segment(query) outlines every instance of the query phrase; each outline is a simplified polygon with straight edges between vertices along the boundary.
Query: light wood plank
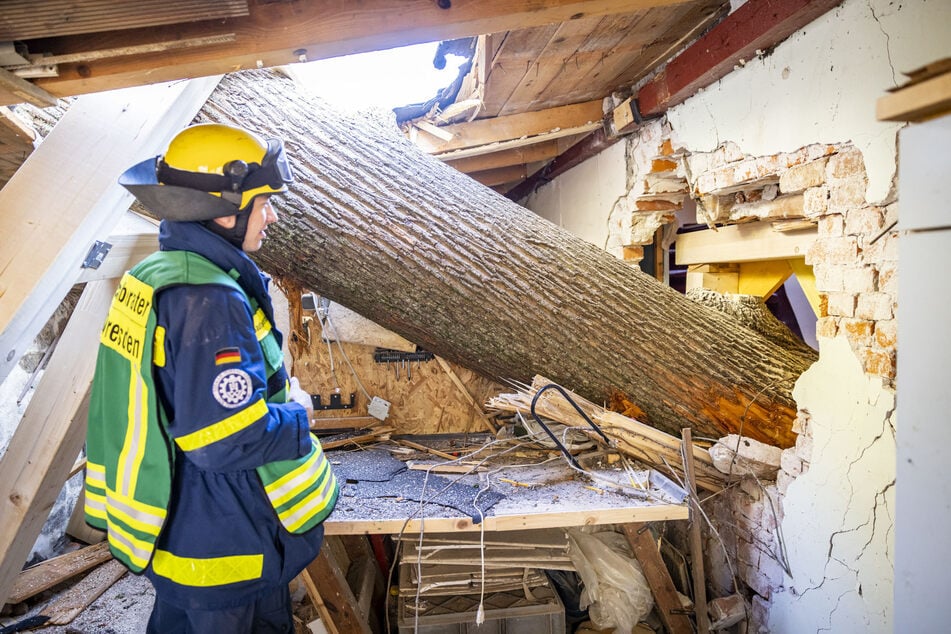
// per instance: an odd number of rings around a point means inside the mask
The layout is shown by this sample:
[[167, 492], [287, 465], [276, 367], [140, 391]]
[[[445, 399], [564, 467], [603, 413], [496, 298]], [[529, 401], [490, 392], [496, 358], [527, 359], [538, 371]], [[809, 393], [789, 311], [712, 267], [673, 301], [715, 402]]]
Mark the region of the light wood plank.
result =
[[87, 285], [52, 356], [42, 379], [0, 462], [0, 604], [6, 599], [84, 442], [89, 388], [95, 368], [98, 337], [117, 283], [113, 281], [101, 281]]
[[639, 563], [651, 589], [661, 621], [669, 634], [694, 634], [691, 622], [681, 611], [681, 604], [671, 578], [647, 525], [639, 523], [629, 523], [622, 527]]
[[[442, 142], [435, 138], [420, 136], [417, 140], [417, 145], [426, 152], [442, 154], [485, 145], [507, 142], [525, 137], [546, 136], [550, 139], [553, 132], [569, 129], [600, 127], [603, 119], [601, 99], [548, 109], [445, 126], [441, 129], [453, 135], [452, 141]], [[462, 158], [453, 153], [452, 158]]]
[[[219, 21], [218, 31], [210, 30], [207, 21], [109, 33], [109, 47], [118, 47], [228, 33], [235, 33], [235, 42], [217, 46], [171, 51], [157, 60], [149, 56], [120, 58], [59, 66], [59, 77], [36, 79], [36, 84], [57, 96], [74, 95], [150, 83], [221, 74], [258, 65], [269, 67], [319, 59], [413, 44], [515, 30], [591, 16], [633, 12], [646, 7], [676, 4], [685, 0], [483, 0], [479, 2], [455, 2], [449, 10], [440, 9], [433, 0], [404, 0], [397, 8], [388, 0], [368, 0], [358, 4], [334, 2], [327, 0], [299, 0], [295, 2], [251, 2], [249, 16]], [[57, 53], [68, 54], [103, 47], [102, 34], [57, 37]]]
[[476, 414], [478, 419], [482, 422], [483, 427], [488, 431], [494, 434], [498, 431], [495, 425], [488, 419], [480, 405], [476, 403], [471, 394], [445, 359], [438, 356], [434, 357], [449, 377], [460, 393]]
[[809, 248], [816, 240], [818, 233], [816, 228], [803, 230], [780, 232], [774, 231], [767, 222], [754, 222], [744, 224], [721, 227], [716, 230], [703, 230], [678, 235], [676, 245], [676, 262], [682, 265], [742, 262], [769, 260], [803, 258]]
[[76, 618], [79, 614], [129, 571], [119, 560], [111, 560], [94, 570], [82, 580], [65, 593], [52, 604], [40, 612], [42, 615], [51, 616], [48, 625], [66, 625]]
[[461, 149], [435, 155], [439, 160], [449, 161], [505, 151], [554, 140], [582, 135], [601, 129], [603, 123], [599, 121], [587, 123], [580, 126], [569, 128], [556, 128], [552, 131], [531, 136], [521, 137], [505, 141], [480, 145], [474, 147]]
[[80, 266], [93, 241], [107, 237], [133, 197], [116, 183], [118, 175], [133, 163], [161, 152], [175, 133], [189, 123], [217, 83], [217, 78], [167, 85], [158, 85], [114, 93], [93, 95], [77, 99], [41, 145], [36, 149], [0, 192], [0, 208], [17, 211], [0, 215], [0, 380], [5, 378], [81, 274]]
[[43, 108], [57, 105], [57, 98], [45, 90], [5, 69], [0, 68], [0, 98], [4, 98], [10, 94], [14, 100], [8, 103], [28, 103]]
[[94, 545], [82, 548], [72, 552], [49, 559], [22, 571], [18, 576], [15, 584], [7, 602], [16, 603], [23, 601], [41, 592], [92, 568], [112, 558], [107, 542]]
[[316, 591], [329, 611], [336, 629], [341, 634], [370, 634], [370, 629], [366, 620], [359, 614], [357, 600], [347, 583], [344, 574], [329, 555], [328, 548], [324, 547], [313, 562], [307, 566], [306, 571]]
[[466, 158], [444, 161], [449, 165], [462, 172], [469, 173], [516, 165], [522, 165], [533, 162], [549, 160], [559, 155], [569, 147], [572, 139], [566, 138], [561, 138], [500, 152]]
[[[682, 505], [659, 504], [650, 506], [573, 511], [569, 509], [557, 512], [489, 516], [484, 519], [485, 531], [501, 531], [594, 525], [633, 522], [646, 522], [688, 519], [688, 508]], [[326, 535], [365, 534], [394, 534], [420, 532], [424, 522], [416, 518], [379, 520], [374, 519], [337, 521], [332, 516], [324, 523]], [[461, 531], [465, 532], [482, 530], [481, 525], [475, 523], [469, 518], [425, 518], [425, 531], [442, 532]]]
[[879, 98], [876, 103], [876, 118], [881, 121], [911, 121], [916, 122], [951, 111], [951, 72], [943, 74], [885, 95]]

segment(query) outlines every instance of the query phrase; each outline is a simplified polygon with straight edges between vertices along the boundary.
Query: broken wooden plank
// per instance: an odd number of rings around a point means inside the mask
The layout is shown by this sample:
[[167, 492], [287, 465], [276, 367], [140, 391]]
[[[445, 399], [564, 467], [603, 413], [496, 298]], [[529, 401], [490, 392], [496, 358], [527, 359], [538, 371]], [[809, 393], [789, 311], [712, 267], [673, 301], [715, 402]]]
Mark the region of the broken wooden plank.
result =
[[66, 554], [51, 558], [24, 570], [19, 574], [12, 590], [6, 602], [11, 603], [18, 603], [92, 568], [112, 558], [107, 542], [81, 548]]
[[358, 603], [346, 580], [344, 574], [330, 557], [326, 548], [322, 548], [315, 560], [307, 566], [306, 571], [317, 592], [327, 609], [333, 623], [340, 634], [370, 634], [370, 629], [367, 622], [357, 610]]
[[679, 597], [647, 523], [626, 523], [622, 527], [639, 563], [653, 595], [659, 616], [669, 634], [693, 634], [693, 627], [688, 617], [684, 614]]
[[321, 622], [328, 634], [338, 634], [338, 631], [334, 623], [328, 608], [320, 595], [313, 578], [306, 568], [300, 572], [298, 577], [304, 585], [308, 595], [316, 609], [319, 616], [319, 622]]
[[41, 615], [50, 617], [46, 625], [66, 625], [74, 619], [117, 581], [129, 571], [120, 561], [114, 559], [99, 566], [50, 605], [41, 611]]

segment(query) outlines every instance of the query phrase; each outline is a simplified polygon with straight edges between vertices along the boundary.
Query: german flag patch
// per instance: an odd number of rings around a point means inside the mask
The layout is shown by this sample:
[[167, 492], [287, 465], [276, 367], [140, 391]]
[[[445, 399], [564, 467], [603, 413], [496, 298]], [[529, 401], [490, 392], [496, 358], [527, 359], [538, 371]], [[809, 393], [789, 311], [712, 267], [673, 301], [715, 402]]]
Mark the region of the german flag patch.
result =
[[215, 365], [218, 366], [233, 363], [241, 363], [241, 356], [239, 348], [235, 347], [230, 347], [218, 351], [215, 356]]

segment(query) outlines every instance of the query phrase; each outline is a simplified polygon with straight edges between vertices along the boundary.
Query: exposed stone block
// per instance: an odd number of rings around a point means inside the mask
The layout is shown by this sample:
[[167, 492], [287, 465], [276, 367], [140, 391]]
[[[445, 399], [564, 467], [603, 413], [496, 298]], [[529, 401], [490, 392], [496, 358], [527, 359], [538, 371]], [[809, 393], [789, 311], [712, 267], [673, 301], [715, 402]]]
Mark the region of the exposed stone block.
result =
[[793, 448], [783, 450], [781, 457], [781, 466], [783, 471], [793, 477], [796, 477], [802, 473], [802, 463]]
[[828, 173], [829, 177], [839, 179], [846, 178], [856, 175], [865, 175], [864, 159], [860, 151], [854, 148], [850, 148], [833, 155], [828, 162]]
[[861, 354], [864, 370], [869, 374], [889, 379], [895, 378], [896, 369], [896, 354], [894, 350], [888, 350], [864, 349]]
[[856, 302], [856, 296], [847, 292], [833, 292], [827, 294], [828, 298], [828, 314], [832, 316], [849, 317], [855, 316]]
[[755, 478], [751, 477], [744, 477], [740, 482], [740, 488], [743, 493], [750, 498], [754, 503], [764, 498], [764, 493], [762, 488]]
[[844, 227], [845, 225], [844, 216], [841, 214], [828, 214], [819, 218], [817, 224], [819, 237], [840, 237], [845, 235]]
[[865, 266], [861, 267], [850, 267], [843, 269], [843, 289], [849, 292], [859, 293], [872, 292], [877, 290], [878, 271], [874, 266]]
[[879, 347], [888, 350], [894, 349], [897, 345], [897, 320], [882, 320], [875, 323], [874, 334], [875, 344]]
[[829, 192], [830, 192], [828, 204], [831, 210], [840, 210], [845, 211], [852, 210], [863, 207], [866, 204], [865, 193], [867, 186], [867, 180], [863, 175], [849, 178], [829, 184]]
[[822, 317], [817, 322], [817, 336], [831, 339], [838, 335], [838, 319], [834, 317]]
[[818, 263], [813, 266], [813, 272], [815, 279], [817, 290], [821, 292], [832, 292], [845, 290], [844, 279], [844, 271], [841, 266]]
[[754, 595], [752, 599], [751, 619], [747, 630], [748, 634], [767, 634], [769, 631], [769, 623], [768, 619], [769, 609], [769, 603], [760, 596]]
[[810, 463], [813, 449], [813, 437], [808, 434], [800, 434], [795, 445], [795, 451], [797, 455], [804, 464], [804, 470], [808, 467], [808, 463]]
[[829, 193], [828, 187], [824, 186], [809, 188], [803, 192], [804, 200], [803, 211], [805, 216], [811, 218], [820, 217], [826, 213], [828, 209]]
[[859, 235], [873, 237], [879, 233], [883, 227], [884, 210], [879, 207], [862, 207], [849, 211], [845, 216], [845, 232], [849, 235]]
[[879, 266], [878, 279], [878, 291], [896, 295], [898, 291], [898, 269], [897, 262], [891, 261], [884, 262]]
[[845, 332], [851, 342], [863, 345], [871, 345], [874, 328], [874, 322], [863, 319], [845, 318], [840, 321], [839, 326], [840, 330]]
[[793, 479], [789, 474], [782, 470], [777, 473], [776, 486], [780, 494], [784, 496], [788, 490], [788, 486], [792, 483]]
[[730, 217], [735, 220], [753, 217], [763, 219], [792, 218], [803, 218], [803, 195], [795, 194], [788, 196], [784, 196], [770, 200], [762, 199], [755, 202], [735, 205], [730, 212]]
[[792, 167], [780, 175], [779, 188], [784, 193], [790, 193], [801, 192], [809, 188], [820, 186], [825, 182], [826, 166], [828, 159], [825, 158]]
[[727, 142], [720, 145], [712, 154], [715, 165], [720, 166], [742, 160], [744, 156], [737, 145], [731, 142]]
[[891, 294], [876, 292], [864, 293], [858, 296], [854, 311], [854, 316], [860, 319], [877, 320], [891, 320], [894, 316], [894, 299]]
[[805, 258], [807, 264], [851, 264], [858, 261], [858, 245], [855, 236], [845, 236], [838, 238], [818, 238], [807, 251]]

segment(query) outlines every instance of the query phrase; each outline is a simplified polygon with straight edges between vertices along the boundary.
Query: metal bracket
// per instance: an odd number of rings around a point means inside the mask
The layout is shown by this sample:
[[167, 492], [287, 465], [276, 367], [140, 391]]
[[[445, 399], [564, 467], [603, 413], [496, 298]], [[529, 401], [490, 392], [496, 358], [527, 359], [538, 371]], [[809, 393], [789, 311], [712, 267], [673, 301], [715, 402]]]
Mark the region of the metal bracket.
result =
[[86, 256], [80, 268], [85, 268], [98, 269], [111, 249], [113, 245], [107, 242], [95, 241]]
[[340, 393], [335, 393], [330, 395], [330, 403], [326, 405], [322, 403], [322, 397], [319, 395], [311, 395], [312, 402], [314, 410], [351, 409], [355, 408], [355, 393], [350, 393], [350, 400], [349, 404], [343, 403]]

